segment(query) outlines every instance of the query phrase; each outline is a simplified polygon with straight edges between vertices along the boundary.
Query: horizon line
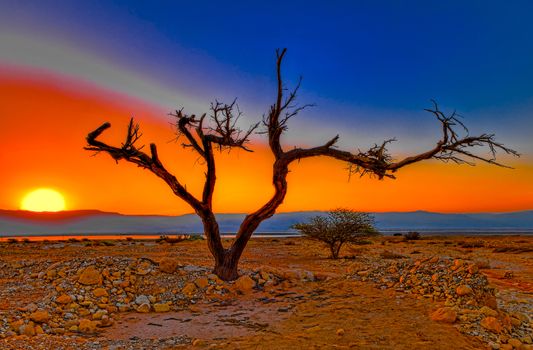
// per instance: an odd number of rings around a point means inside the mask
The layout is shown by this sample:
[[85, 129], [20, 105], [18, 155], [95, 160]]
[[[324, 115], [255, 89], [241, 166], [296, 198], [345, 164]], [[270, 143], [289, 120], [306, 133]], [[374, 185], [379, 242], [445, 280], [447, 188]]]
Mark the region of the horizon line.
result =
[[[191, 212], [180, 214], [128, 214], [115, 211], [106, 211], [98, 209], [70, 209], [58, 211], [35, 211], [19, 209], [4, 209], [0, 208], [0, 212], [16, 212], [32, 214], [41, 214], [45, 215], [66, 213], [87, 212], [97, 212], [105, 214], [111, 214], [127, 216], [154, 216], [173, 217], [189, 215], [196, 215], [196, 213]], [[466, 215], [471, 214], [506, 214], [528, 212], [533, 211], [533, 208], [529, 209], [508, 211], [487, 211], [465, 212], [444, 212], [432, 211], [421, 209], [405, 211], [372, 211], [356, 210], [354, 211], [364, 212], [372, 214], [399, 213], [415, 213], [419, 212], [435, 214], [442, 214], [447, 215], [462, 214]], [[283, 211], [277, 212], [273, 215], [282, 214], [301, 213], [320, 212], [324, 213], [331, 210], [297, 210], [295, 211]], [[244, 212], [215, 212], [215, 215], [247, 215], [250, 213]]]

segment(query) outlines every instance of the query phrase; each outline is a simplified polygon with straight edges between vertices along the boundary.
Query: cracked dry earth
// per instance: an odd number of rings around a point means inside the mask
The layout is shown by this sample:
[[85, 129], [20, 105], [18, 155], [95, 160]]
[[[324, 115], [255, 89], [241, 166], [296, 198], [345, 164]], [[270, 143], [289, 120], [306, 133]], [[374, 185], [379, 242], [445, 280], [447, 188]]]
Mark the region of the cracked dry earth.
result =
[[[230, 349], [530, 349], [533, 296], [533, 237], [511, 237], [426, 237], [422, 240], [406, 242], [396, 237], [377, 238], [367, 245], [346, 247], [341, 255], [349, 258], [333, 260], [327, 258], [327, 250], [318, 243], [300, 238], [258, 238], [251, 241], [241, 263], [243, 278], [236, 283], [224, 283], [209, 273], [211, 262], [204, 241], [188, 241], [172, 244], [158, 244], [153, 241], [115, 241], [108, 245], [86, 242], [64, 242], [0, 243], [0, 349], [176, 349], [199, 348]], [[421, 261], [436, 261], [435, 257], [444, 264], [477, 265], [476, 280], [487, 281], [486, 290], [494, 291], [498, 318], [517, 322], [493, 334], [479, 325], [483, 317], [474, 298], [458, 298], [452, 291], [446, 300], [415, 293], [392, 282], [387, 286], [380, 281], [392, 277], [381, 273], [393, 266], [415, 266]], [[436, 322], [429, 316], [444, 303], [457, 311], [457, 322]], [[94, 284], [80, 283], [89, 266], [96, 271]], [[36, 312], [47, 313], [45, 319], [37, 319]], [[168, 261], [176, 261], [169, 270]], [[465, 317], [476, 312], [476, 318]]]

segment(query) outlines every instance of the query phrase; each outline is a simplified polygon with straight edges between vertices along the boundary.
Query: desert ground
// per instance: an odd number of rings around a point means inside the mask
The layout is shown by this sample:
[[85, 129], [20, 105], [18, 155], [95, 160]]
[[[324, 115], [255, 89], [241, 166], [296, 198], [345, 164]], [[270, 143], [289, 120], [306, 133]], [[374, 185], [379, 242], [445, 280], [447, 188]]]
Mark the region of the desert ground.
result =
[[329, 259], [326, 247], [317, 242], [302, 238], [252, 238], [240, 263], [242, 278], [230, 284], [211, 274], [212, 261], [204, 240], [195, 240], [173, 243], [134, 239], [110, 240], [30, 241], [0, 242], [0, 349], [183, 349], [187, 348], [226, 349], [533, 349], [533, 236], [430, 237], [424, 236], [418, 240], [407, 241], [400, 237], [381, 237], [343, 248], [340, 260]]

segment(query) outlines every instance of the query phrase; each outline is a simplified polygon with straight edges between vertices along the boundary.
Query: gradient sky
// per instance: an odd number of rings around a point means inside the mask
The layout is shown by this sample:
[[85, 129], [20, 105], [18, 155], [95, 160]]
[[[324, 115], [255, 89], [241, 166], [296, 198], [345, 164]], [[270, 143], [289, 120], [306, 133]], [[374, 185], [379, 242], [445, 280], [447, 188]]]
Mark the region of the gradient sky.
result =
[[[17, 209], [26, 192], [39, 187], [55, 188], [66, 196], [68, 209], [92, 208], [127, 213], [179, 214], [191, 211], [156, 178], [130, 164], [117, 165], [106, 155], [95, 157], [82, 150], [86, 133], [107, 120], [114, 124], [105, 139], [119, 143], [127, 121], [133, 114], [142, 124], [146, 144], [156, 140], [162, 149], [162, 159], [190, 189], [199, 193], [204, 169], [193, 154], [175, 145], [167, 113], [178, 107], [197, 114], [205, 112], [214, 98], [228, 101], [237, 96], [244, 114], [243, 125], [259, 120], [273, 100], [275, 92], [274, 69], [275, 47], [289, 48], [283, 71], [288, 86], [304, 75], [300, 102], [318, 105], [293, 119], [285, 139], [286, 146], [320, 144], [340, 132], [342, 147], [352, 150], [365, 149], [384, 138], [397, 137], [391, 150], [399, 156], [431, 148], [439, 135], [439, 125], [422, 109], [430, 106], [429, 99], [435, 98], [446, 112], [457, 109], [473, 134], [484, 132], [496, 133], [499, 140], [523, 153], [521, 159], [501, 159], [517, 169], [511, 170], [479, 165], [475, 168], [429, 161], [398, 172], [398, 180], [348, 179], [344, 164], [328, 159], [307, 160], [290, 168], [288, 196], [280, 211], [324, 209], [340, 206], [372, 211], [428, 210], [447, 212], [504, 211], [533, 209], [533, 43], [532, 3], [527, 1], [500, 2], [356, 1], [229, 2], [205, 1], [0, 1], [0, 208]], [[259, 206], [271, 193], [270, 180], [271, 158], [260, 135], [254, 137], [254, 155], [241, 152], [218, 155], [219, 181], [217, 185], [215, 207], [218, 212], [246, 212]]]

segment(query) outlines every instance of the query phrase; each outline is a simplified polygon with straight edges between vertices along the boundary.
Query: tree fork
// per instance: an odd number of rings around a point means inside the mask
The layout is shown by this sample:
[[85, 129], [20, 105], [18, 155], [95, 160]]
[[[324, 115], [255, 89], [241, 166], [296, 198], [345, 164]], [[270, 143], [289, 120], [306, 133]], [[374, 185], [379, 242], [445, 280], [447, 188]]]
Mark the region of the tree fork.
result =
[[[285, 152], [280, 141], [281, 136], [287, 129], [288, 121], [310, 105], [297, 106], [295, 102], [301, 79], [293, 90], [286, 95], [281, 72], [282, 63], [287, 49], [276, 50], [276, 67], [277, 89], [276, 100], [263, 119], [264, 132], [268, 135], [269, 146], [274, 157], [272, 184], [275, 190], [271, 199], [256, 211], [246, 216], [240, 227], [234, 242], [229, 249], [225, 249], [222, 243], [218, 225], [212, 207], [212, 199], [216, 182], [214, 148], [220, 151], [226, 150], [239, 149], [251, 152], [247, 145], [251, 134], [258, 128], [259, 123], [252, 125], [245, 132], [236, 125], [241, 114], [235, 101], [229, 104], [223, 104], [217, 101], [211, 104], [210, 116], [204, 114], [199, 118], [194, 115], [188, 115], [179, 110], [171, 114], [176, 120], [175, 124], [177, 136], [186, 139], [182, 146], [196, 152], [207, 168], [203, 193], [200, 199], [195, 196], [171, 173], [166, 169], [159, 157], [155, 144], [150, 144], [150, 154], [143, 152], [143, 146], [137, 146], [141, 135], [139, 126], [131, 119], [128, 126], [126, 139], [119, 147], [106, 144], [98, 139], [103, 132], [112, 126], [106, 122], [86, 136], [87, 145], [85, 150], [108, 153], [116, 162], [124, 160], [150, 171], [167, 183], [175, 195], [190, 205], [202, 220], [209, 250], [215, 260], [214, 272], [223, 280], [232, 280], [238, 278], [238, 262], [250, 238], [261, 222], [272, 216], [283, 201], [287, 192], [287, 178], [289, 164], [300, 159], [322, 156], [330, 157], [347, 163], [351, 173], [358, 173], [362, 175], [374, 175], [380, 179], [385, 177], [395, 178], [394, 173], [405, 166], [428, 159], [436, 159], [474, 165], [468, 159], [479, 160], [498, 166], [505, 166], [496, 161], [496, 152], [501, 151], [512, 156], [520, 156], [517, 152], [495, 141], [494, 134], [482, 134], [478, 136], [469, 136], [468, 131], [462, 122], [458, 120], [455, 112], [448, 116], [441, 112], [434, 101], [434, 108], [426, 110], [437, 118], [441, 125], [442, 135], [433, 149], [394, 162], [386, 147], [394, 138], [375, 145], [366, 151], [354, 153], [336, 148], [339, 135], [335, 136], [322, 145], [310, 148], [294, 148]], [[490, 157], [474, 154], [471, 149], [480, 146], [488, 147]], [[456, 125], [465, 130], [467, 136], [461, 137]]]

